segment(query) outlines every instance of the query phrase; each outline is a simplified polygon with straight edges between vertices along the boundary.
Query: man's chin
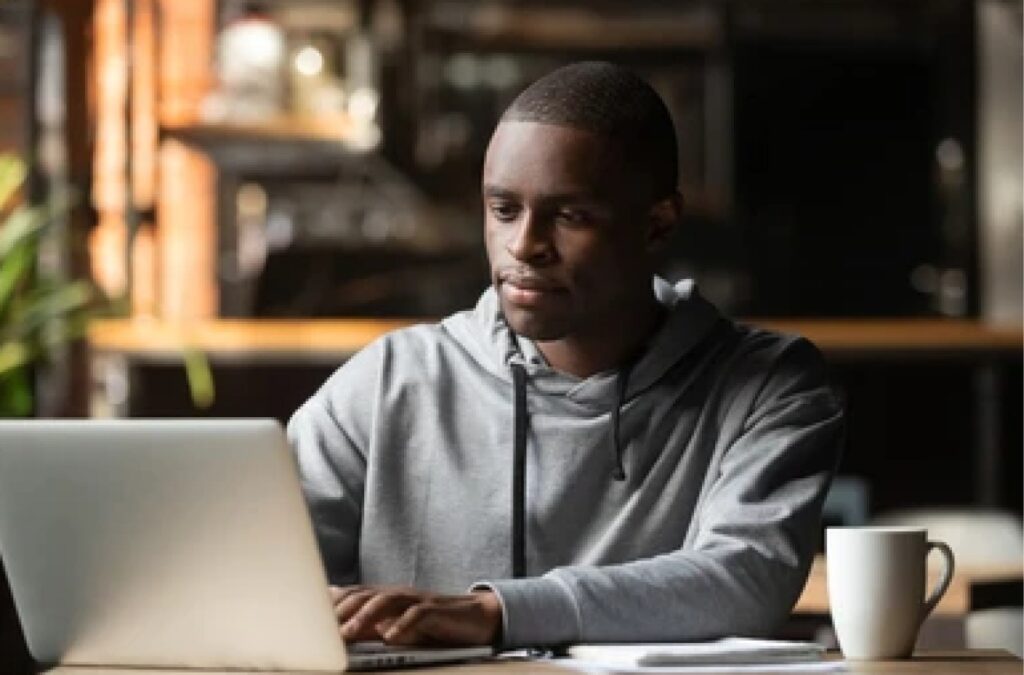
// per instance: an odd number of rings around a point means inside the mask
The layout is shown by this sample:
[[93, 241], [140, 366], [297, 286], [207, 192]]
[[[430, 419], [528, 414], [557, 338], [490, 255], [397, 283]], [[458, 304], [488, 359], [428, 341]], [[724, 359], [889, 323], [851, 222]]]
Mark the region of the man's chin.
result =
[[503, 306], [503, 313], [507, 323], [512, 331], [518, 335], [537, 341], [551, 341], [563, 338], [569, 331], [564, 317], [546, 316], [540, 313], [513, 307]]

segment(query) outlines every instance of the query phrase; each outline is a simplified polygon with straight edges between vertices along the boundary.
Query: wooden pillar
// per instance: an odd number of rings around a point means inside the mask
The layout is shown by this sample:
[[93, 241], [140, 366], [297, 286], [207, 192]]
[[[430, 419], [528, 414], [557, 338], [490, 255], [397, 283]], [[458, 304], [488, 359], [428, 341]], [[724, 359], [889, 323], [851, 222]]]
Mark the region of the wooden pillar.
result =
[[161, 141], [160, 127], [194, 124], [198, 121], [200, 105], [212, 82], [215, 0], [96, 0], [94, 19], [96, 142], [92, 199], [99, 219], [89, 243], [94, 279], [111, 298], [129, 295], [134, 316], [154, 316], [175, 320], [208, 318], [217, 315], [215, 170], [204, 154], [170, 138]]
[[134, 316], [155, 316], [158, 311], [158, 279], [153, 217], [157, 179], [157, 152], [159, 133], [157, 114], [157, 45], [155, 0], [134, 0], [130, 20], [132, 28], [130, 43], [131, 62], [129, 107], [130, 125], [128, 144], [131, 150], [128, 163], [131, 182], [133, 213], [136, 219], [130, 264], [131, 280], [131, 306]]
[[[157, 215], [156, 244], [160, 277], [160, 312], [164, 319], [189, 320], [212, 317], [217, 314], [218, 297], [216, 271], [217, 232], [216, 223], [216, 173], [212, 164], [204, 154], [176, 140], [164, 139], [159, 150], [159, 185], [156, 195]], [[192, 124], [198, 120], [200, 104], [210, 87], [212, 77], [215, 6], [214, 0], [160, 0], [159, 120], [162, 125], [173, 126]]]
[[127, 291], [126, 256], [127, 234], [125, 228], [126, 185], [125, 164], [127, 160], [127, 130], [125, 120], [128, 90], [127, 16], [125, 0], [96, 0], [93, 18], [94, 35], [93, 56], [94, 69], [95, 147], [93, 166], [92, 202], [97, 214], [98, 222], [89, 239], [89, 250], [93, 277], [101, 289], [112, 298], [122, 297]]

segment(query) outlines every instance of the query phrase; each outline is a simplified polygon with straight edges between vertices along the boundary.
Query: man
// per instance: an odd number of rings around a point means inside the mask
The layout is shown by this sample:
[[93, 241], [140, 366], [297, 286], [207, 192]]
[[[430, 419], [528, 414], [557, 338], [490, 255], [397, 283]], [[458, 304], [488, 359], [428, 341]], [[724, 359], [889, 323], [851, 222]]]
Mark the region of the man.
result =
[[686, 282], [673, 286], [654, 276], [655, 261], [680, 217], [675, 135], [669, 113], [656, 93], [637, 76], [608, 63], [581, 63], [557, 70], [527, 88], [506, 111], [489, 144], [483, 171], [485, 236], [493, 283], [472, 311], [386, 335], [352, 358], [298, 411], [289, 426], [345, 639], [413, 643], [496, 644], [509, 647], [577, 642], [690, 640], [768, 633], [786, 617], [802, 588], [815, 547], [821, 505], [839, 454], [843, 414], [827, 384], [821, 357], [807, 341], [744, 327], [725, 319]]

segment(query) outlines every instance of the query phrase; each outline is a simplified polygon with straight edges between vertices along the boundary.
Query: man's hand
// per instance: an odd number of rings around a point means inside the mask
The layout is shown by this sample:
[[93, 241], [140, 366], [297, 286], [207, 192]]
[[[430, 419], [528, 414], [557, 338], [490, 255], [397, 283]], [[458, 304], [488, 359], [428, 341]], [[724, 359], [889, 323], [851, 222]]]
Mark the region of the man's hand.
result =
[[437, 595], [406, 587], [382, 587], [350, 586], [341, 588], [331, 586], [330, 591], [342, 637], [349, 642], [365, 640], [380, 640], [393, 645], [492, 645], [498, 640], [502, 620], [501, 604], [496, 595], [489, 591], [479, 591], [464, 595]]

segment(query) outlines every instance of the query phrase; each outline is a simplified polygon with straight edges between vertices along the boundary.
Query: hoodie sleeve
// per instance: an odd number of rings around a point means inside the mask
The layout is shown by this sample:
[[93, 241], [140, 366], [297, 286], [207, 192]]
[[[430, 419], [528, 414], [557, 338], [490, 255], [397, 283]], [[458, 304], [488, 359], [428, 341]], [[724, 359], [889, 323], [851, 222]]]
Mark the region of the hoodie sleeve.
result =
[[310, 511], [315, 532], [330, 583], [337, 585], [358, 583], [358, 547], [366, 471], [366, 457], [374, 416], [375, 391], [379, 386], [379, 341], [358, 353], [335, 372], [314, 396], [299, 408], [289, 421], [287, 435], [296, 455], [301, 485]]
[[620, 642], [695, 641], [732, 635], [755, 636], [769, 634], [786, 618], [801, 591], [816, 548], [822, 504], [839, 458], [843, 435], [843, 411], [826, 381], [824, 364], [816, 349], [804, 339], [788, 343], [766, 376], [746, 378], [725, 422], [736, 429], [718, 464], [715, 478], [707, 482], [685, 548], [659, 556], [610, 566], [573, 566], [557, 568], [540, 577], [484, 583], [501, 597], [505, 621], [504, 641], [507, 647], [578, 642]]

